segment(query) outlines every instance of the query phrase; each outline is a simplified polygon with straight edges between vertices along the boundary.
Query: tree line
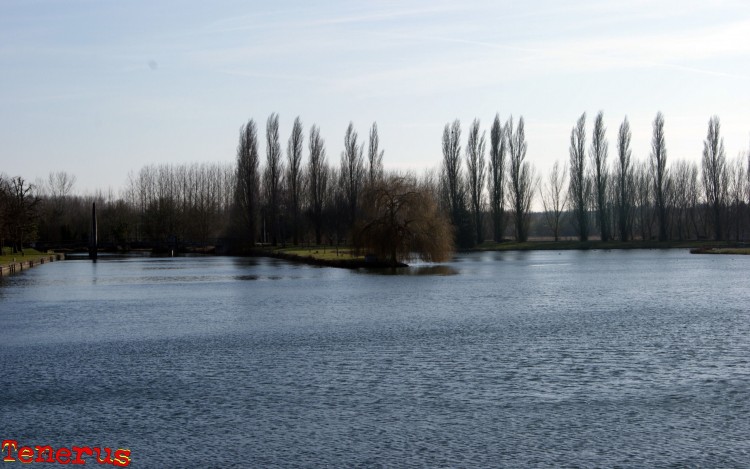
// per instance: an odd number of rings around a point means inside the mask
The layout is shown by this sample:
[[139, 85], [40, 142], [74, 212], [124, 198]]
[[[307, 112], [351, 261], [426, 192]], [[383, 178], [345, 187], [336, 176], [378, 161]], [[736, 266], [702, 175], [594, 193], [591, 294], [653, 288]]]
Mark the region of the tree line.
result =
[[[244, 246], [296, 244], [351, 244], [363, 239], [387, 239], [389, 231], [372, 220], [384, 220], [388, 210], [401, 212], [399, 231], [414, 236], [405, 226], [431, 227], [464, 249], [491, 239], [497, 243], [510, 238], [525, 242], [530, 236], [558, 238], [571, 235], [583, 241], [593, 238], [628, 240], [746, 239], [750, 228], [750, 153], [727, 159], [718, 117], [709, 119], [701, 163], [668, 160], [663, 115], [659, 112], [652, 123], [652, 139], [647, 160], [634, 160], [628, 118], [619, 125], [612, 159], [603, 112], [597, 113], [589, 136], [585, 112], [572, 127], [567, 161], [555, 161], [549, 172], [540, 176], [527, 156], [524, 118], [503, 120], [497, 113], [487, 133], [477, 118], [470, 124], [465, 141], [459, 119], [445, 125], [442, 135], [442, 160], [438, 170], [406, 174], [385, 171], [377, 123], [373, 123], [363, 139], [351, 122], [343, 135], [343, 149], [337, 162], [329, 157], [321, 129], [314, 124], [306, 131], [300, 116], [296, 118], [283, 146], [278, 113], [269, 115], [262, 130], [253, 118], [240, 126], [234, 163], [154, 164], [128, 175], [126, 186], [116, 197], [112, 192], [83, 196], [74, 193], [75, 177], [63, 172], [50, 173], [48, 179], [30, 184], [19, 177], [0, 177], [0, 242], [17, 248], [36, 239], [55, 245], [85, 241], [89, 234], [91, 202], [97, 202], [100, 240], [122, 247], [141, 242], [166, 245], [190, 242], [209, 246], [219, 237]], [[418, 223], [408, 205], [419, 202], [426, 214], [434, 204], [435, 214], [448, 220], [451, 228], [445, 232], [425, 219]], [[541, 201], [542, 212], [532, 213], [533, 200]], [[401, 242], [400, 252], [411, 246]]]

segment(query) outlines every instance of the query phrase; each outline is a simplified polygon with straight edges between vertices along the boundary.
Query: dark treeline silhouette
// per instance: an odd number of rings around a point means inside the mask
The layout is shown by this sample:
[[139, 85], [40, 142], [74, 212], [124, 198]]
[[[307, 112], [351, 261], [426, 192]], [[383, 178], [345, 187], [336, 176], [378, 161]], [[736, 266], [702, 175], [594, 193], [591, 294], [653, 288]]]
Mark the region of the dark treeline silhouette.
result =
[[[750, 235], [750, 153], [727, 160], [718, 117], [710, 118], [701, 162], [667, 160], [664, 116], [659, 112], [652, 124], [652, 148], [636, 150], [648, 156], [642, 160], [633, 158], [630, 123], [626, 117], [618, 127], [614, 157], [610, 156], [604, 113], [598, 112], [588, 137], [584, 112], [571, 131], [568, 165], [556, 162], [544, 178], [537, 177], [532, 163], [526, 160], [527, 145], [523, 118], [502, 120], [497, 114], [489, 129], [489, 142], [478, 118], [470, 125], [462, 152], [462, 128], [458, 119], [445, 125], [442, 136], [442, 159], [439, 171], [425, 171], [422, 175], [389, 173], [383, 169], [384, 152], [375, 122], [363, 140], [352, 122], [344, 131], [339, 161], [331, 160], [320, 128], [314, 124], [307, 129], [297, 116], [288, 135], [282, 135], [277, 114], [270, 115], [263, 130], [251, 119], [240, 128], [235, 162], [149, 165], [128, 176], [125, 188], [116, 196], [110, 192], [81, 196], [74, 193], [75, 177], [63, 172], [51, 173], [48, 179], [30, 184], [19, 177], [0, 177], [0, 243], [18, 249], [35, 240], [48, 247], [86, 244], [89, 234], [91, 203], [97, 202], [100, 244], [123, 248], [139, 245], [168, 248], [212, 246], [220, 238], [236, 247], [251, 248], [257, 245], [339, 245], [386, 236], [370, 223], [367, 235], [359, 231], [374, 218], [382, 217], [383, 204], [406, 200], [429, 208], [433, 199], [438, 213], [451, 222], [448, 236], [464, 249], [489, 239], [526, 241], [529, 237], [559, 239], [567, 237], [630, 240], [746, 240]], [[395, 249], [400, 253], [416, 244], [404, 241]], [[419, 196], [400, 194], [418, 188]], [[541, 212], [532, 213], [534, 197]], [[282, 139], [286, 137], [286, 154], [282, 150]]]
[[[670, 240], [747, 240], [750, 234], [750, 152], [739, 155], [731, 164], [727, 164], [718, 116], [710, 118], [700, 169], [697, 163], [683, 160], [668, 164], [663, 114], [658, 113], [652, 124], [652, 141], [647, 161], [633, 162], [632, 156], [630, 123], [626, 117], [620, 126], [617, 137], [617, 159], [611, 168], [606, 162], [608, 151], [602, 112], [596, 117], [589, 156], [590, 166], [586, 166], [585, 149], [585, 112], [571, 132], [569, 197], [568, 202], [574, 234], [581, 240], [588, 240], [593, 213], [600, 239], [606, 240], [614, 235], [622, 241], [636, 239], [665, 241]], [[731, 234], [725, 233], [722, 228], [730, 224], [734, 227]], [[547, 191], [555, 185], [551, 176]]]

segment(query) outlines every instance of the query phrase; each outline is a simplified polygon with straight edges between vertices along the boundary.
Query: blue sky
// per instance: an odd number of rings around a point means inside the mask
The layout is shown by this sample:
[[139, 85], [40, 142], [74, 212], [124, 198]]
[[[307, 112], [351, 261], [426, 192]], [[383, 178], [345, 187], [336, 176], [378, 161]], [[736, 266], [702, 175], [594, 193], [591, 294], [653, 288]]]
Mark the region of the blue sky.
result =
[[346, 127], [351, 120], [363, 138], [374, 120], [378, 123], [386, 168], [424, 169], [440, 167], [442, 128], [448, 122], [459, 117], [465, 131], [476, 116], [487, 130], [497, 111], [503, 117], [525, 117], [529, 160], [543, 173], [556, 158], [567, 162], [570, 131], [582, 111], [589, 114], [589, 131], [596, 113], [604, 110], [613, 161], [617, 127], [627, 114], [633, 131], [633, 155], [640, 160], [648, 157], [652, 120], [658, 111], [665, 113], [668, 159], [699, 160], [710, 116], [719, 115], [729, 158], [749, 149], [750, 135], [750, 1], [622, 1], [372, 2], [123, 1], [0, 0], [0, 172], [33, 180], [58, 169], [77, 175], [79, 192], [123, 188], [128, 173], [153, 162], [233, 161], [240, 126], [252, 117], [263, 130], [268, 114], [279, 112], [284, 146], [295, 117], [300, 115], [306, 129], [317, 123], [326, 142], [329, 160], [338, 164]]

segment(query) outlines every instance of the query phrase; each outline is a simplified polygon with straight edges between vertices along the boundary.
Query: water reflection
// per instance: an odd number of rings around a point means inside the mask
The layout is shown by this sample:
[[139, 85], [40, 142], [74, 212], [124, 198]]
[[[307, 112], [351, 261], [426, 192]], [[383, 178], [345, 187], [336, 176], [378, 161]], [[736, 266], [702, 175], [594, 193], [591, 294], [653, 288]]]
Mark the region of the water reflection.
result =
[[459, 271], [454, 267], [447, 265], [431, 265], [427, 266], [411, 266], [403, 268], [383, 268], [371, 269], [367, 268], [357, 269], [357, 273], [371, 274], [375, 275], [402, 276], [449, 276], [459, 274]]

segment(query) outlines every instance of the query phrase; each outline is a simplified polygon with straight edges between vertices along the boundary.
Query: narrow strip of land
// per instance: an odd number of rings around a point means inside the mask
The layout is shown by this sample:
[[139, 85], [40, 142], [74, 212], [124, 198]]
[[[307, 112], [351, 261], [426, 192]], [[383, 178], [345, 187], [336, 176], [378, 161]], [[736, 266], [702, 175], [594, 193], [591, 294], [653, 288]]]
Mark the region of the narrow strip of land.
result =
[[38, 251], [34, 249], [24, 249], [23, 253], [12, 253], [8, 248], [4, 248], [0, 260], [0, 276], [4, 276], [19, 272], [26, 269], [42, 264], [59, 260], [63, 260], [65, 258], [64, 254], [50, 252], [44, 253]]

